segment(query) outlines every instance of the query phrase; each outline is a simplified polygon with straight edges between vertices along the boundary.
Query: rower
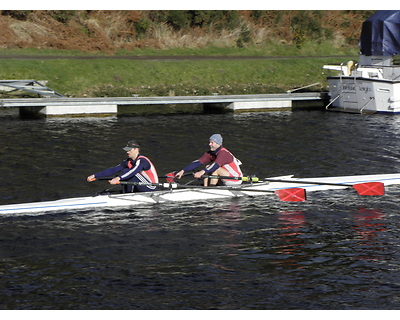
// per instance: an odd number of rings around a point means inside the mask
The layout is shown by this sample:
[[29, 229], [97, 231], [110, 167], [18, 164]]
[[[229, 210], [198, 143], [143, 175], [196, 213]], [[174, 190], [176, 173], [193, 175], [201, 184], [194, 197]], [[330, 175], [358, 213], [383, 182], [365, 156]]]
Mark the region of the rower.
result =
[[112, 176], [119, 174], [118, 176], [109, 180], [109, 184], [115, 185], [120, 184], [120, 181], [139, 182], [143, 183], [143, 185], [127, 184], [122, 184], [123, 193], [134, 192], [144, 192], [157, 190], [158, 179], [158, 175], [156, 170], [149, 158], [140, 154], [140, 149], [141, 147], [139, 142], [131, 139], [123, 149], [127, 152], [128, 158], [115, 167], [109, 168], [97, 173], [90, 175], [87, 179], [88, 182], [94, 181], [100, 178]]
[[[175, 176], [179, 180], [184, 173], [195, 169], [202, 165], [207, 165], [206, 168], [198, 172], [194, 173], [194, 177], [199, 179], [204, 175], [209, 175], [235, 177], [242, 177], [243, 175], [240, 168], [241, 162], [229, 151], [223, 147], [223, 137], [219, 134], [213, 134], [209, 139], [209, 144], [210, 150], [202, 155], [203, 156], [194, 161], [178, 172]], [[242, 180], [234, 179], [212, 179], [204, 178], [204, 186], [214, 186], [218, 184], [221, 184], [229, 186], [242, 184]]]

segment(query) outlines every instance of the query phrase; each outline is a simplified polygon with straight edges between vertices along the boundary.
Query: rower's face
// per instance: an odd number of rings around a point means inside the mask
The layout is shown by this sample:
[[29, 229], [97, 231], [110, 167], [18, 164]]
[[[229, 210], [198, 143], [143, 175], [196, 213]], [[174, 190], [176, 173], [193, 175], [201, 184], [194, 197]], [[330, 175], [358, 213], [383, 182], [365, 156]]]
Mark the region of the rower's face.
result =
[[139, 153], [139, 149], [137, 148], [133, 148], [129, 151], [127, 151], [127, 153], [128, 157], [132, 159], [133, 160], [135, 160], [137, 157]]
[[215, 142], [211, 140], [210, 139], [209, 144], [210, 150], [213, 151], [217, 150], [220, 146], [220, 145]]

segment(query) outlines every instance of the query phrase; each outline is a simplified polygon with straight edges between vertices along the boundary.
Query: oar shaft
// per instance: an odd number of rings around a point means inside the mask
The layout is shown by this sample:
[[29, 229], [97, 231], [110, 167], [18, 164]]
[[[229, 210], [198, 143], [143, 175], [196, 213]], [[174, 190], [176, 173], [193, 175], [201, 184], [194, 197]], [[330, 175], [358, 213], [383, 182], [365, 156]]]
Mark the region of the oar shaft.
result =
[[289, 202], [305, 201], [306, 197], [305, 190], [300, 188], [291, 188], [273, 191], [273, 190], [250, 189], [250, 188], [243, 186], [203, 186], [183, 185], [176, 183], [169, 182], [165, 183], [151, 183], [128, 181], [118, 181], [117, 186], [118, 184], [122, 185], [155, 186], [167, 189], [174, 189], [183, 188], [196, 189], [200, 189], [211, 190], [209, 189], [229, 190], [243, 192], [252, 192], [273, 193], [277, 195], [281, 201], [291, 201]]
[[242, 192], [250, 192], [273, 193], [277, 195], [281, 201], [293, 202], [306, 201], [306, 193], [305, 189], [299, 188], [291, 188], [276, 190], [271, 190], [251, 189], [247, 187], [239, 186], [199, 186], [179, 185], [178, 188], [192, 188], [208, 190], [212, 189], [237, 191]]
[[311, 181], [303, 180], [293, 180], [281, 179], [267, 178], [261, 179], [257, 177], [238, 177], [222, 176], [204, 175], [203, 177], [207, 178], [216, 179], [221, 179], [238, 180], [246, 182], [277, 182], [286, 183], [307, 184], [325, 185], [340, 186], [353, 186], [353, 184], [338, 183], [324, 182]]
[[347, 186], [351, 187], [353, 185], [351, 184], [340, 183], [324, 182], [311, 181], [303, 180], [291, 180], [281, 179], [265, 178], [267, 179], [262, 179], [258, 181], [274, 182], [289, 183], [306, 184], [325, 185], [337, 186], [341, 186], [345, 187]]
[[202, 178], [219, 179], [227, 179], [232, 180], [247, 181], [258, 182], [259, 180], [259, 178], [253, 177], [237, 177], [225, 176], [207, 175], [203, 175]]
[[184, 188], [203, 189], [207, 190], [212, 189], [217, 189], [222, 190], [220, 189], [227, 190], [238, 191], [255, 192], [274, 193], [276, 192], [272, 190], [267, 190], [253, 189], [245, 188], [238, 186], [209, 186], [189, 185], [178, 185], [178, 188]]
[[125, 181], [120, 181], [116, 184], [126, 185], [145, 186], [155, 186], [164, 188], [175, 189], [179, 186], [178, 185], [177, 183], [147, 183], [143, 182]]

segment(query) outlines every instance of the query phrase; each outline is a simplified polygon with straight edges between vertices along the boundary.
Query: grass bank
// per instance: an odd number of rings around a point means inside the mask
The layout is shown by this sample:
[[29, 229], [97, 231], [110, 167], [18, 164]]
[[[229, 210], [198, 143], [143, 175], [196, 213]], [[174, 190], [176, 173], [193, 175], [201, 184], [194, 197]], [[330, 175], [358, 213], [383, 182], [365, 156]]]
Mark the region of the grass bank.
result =
[[[69, 55], [75, 59], [15, 59], [9, 58], [0, 60], [0, 79], [26, 79], [47, 80], [50, 88], [66, 96], [74, 97], [131, 96], [136, 94], [142, 96], [190, 95], [231, 94], [245, 94], [278, 93], [318, 82], [322, 84], [311, 89], [326, 90], [326, 78], [321, 67], [325, 64], [333, 64], [340, 63], [349, 59], [357, 59], [356, 50], [344, 52], [333, 51], [329, 52], [336, 55], [346, 53], [349, 57], [318, 57], [314, 55], [326, 55], [326, 51], [314, 50], [311, 56], [303, 57], [310, 54], [311, 48], [306, 55], [305, 50], [301, 51], [293, 49], [286, 51], [278, 57], [263, 59], [240, 59], [243, 51], [217, 52], [211, 48], [203, 51], [196, 50], [196, 55], [209, 56], [215, 55], [238, 56], [238, 59], [198, 60], [194, 59], [172, 60], [136, 60], [99, 58], [91, 60], [85, 59], [76, 59], [80, 52], [64, 52], [64, 55]], [[13, 54], [14, 57], [26, 55], [44, 56], [49, 55], [49, 51], [31, 51], [22, 50]], [[179, 56], [178, 52], [164, 51], [159, 50], [157, 55], [172, 55]], [[182, 49], [180, 55], [193, 55]], [[247, 56], [257, 55], [248, 51]], [[144, 55], [142, 51], [135, 55]], [[57, 54], [63, 55], [58, 49]], [[288, 52], [293, 56], [288, 58]]]
[[357, 45], [344, 44], [340, 39], [335, 41], [326, 41], [322, 42], [314, 41], [310, 41], [306, 42], [300, 46], [283, 42], [269, 41], [262, 44], [239, 48], [234, 46], [230, 47], [219, 46], [195, 47], [179, 47], [156, 49], [151, 47], [137, 48], [133, 50], [119, 49], [112, 53], [100, 51], [93, 52], [73, 50], [26, 48], [0, 48], [0, 56], [16, 57], [25, 56], [51, 56], [55, 57], [60, 56], [146, 56], [176, 56], [189, 55], [198, 56], [196, 55], [207, 56], [314, 56], [337, 55], [350, 55], [357, 54], [358, 50]]

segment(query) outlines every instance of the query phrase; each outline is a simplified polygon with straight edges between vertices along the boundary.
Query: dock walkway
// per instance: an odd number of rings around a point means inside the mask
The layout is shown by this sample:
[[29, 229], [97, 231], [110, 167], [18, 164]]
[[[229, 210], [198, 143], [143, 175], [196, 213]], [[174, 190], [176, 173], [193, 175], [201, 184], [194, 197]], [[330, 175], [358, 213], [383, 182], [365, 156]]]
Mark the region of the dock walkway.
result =
[[299, 104], [304, 106], [317, 104], [323, 107], [323, 103], [328, 97], [326, 92], [302, 92], [300, 93], [270, 94], [242, 95], [225, 95], [197, 96], [140, 97], [139, 96], [129, 97], [72, 98], [63, 97], [49, 98], [0, 99], [0, 108], [19, 108], [21, 116], [25, 115], [34, 114], [46, 117], [57, 116], [104, 116], [130, 113], [135, 114], [155, 114], [188, 113], [221, 112], [253, 112], [283, 110], [291, 110]]

